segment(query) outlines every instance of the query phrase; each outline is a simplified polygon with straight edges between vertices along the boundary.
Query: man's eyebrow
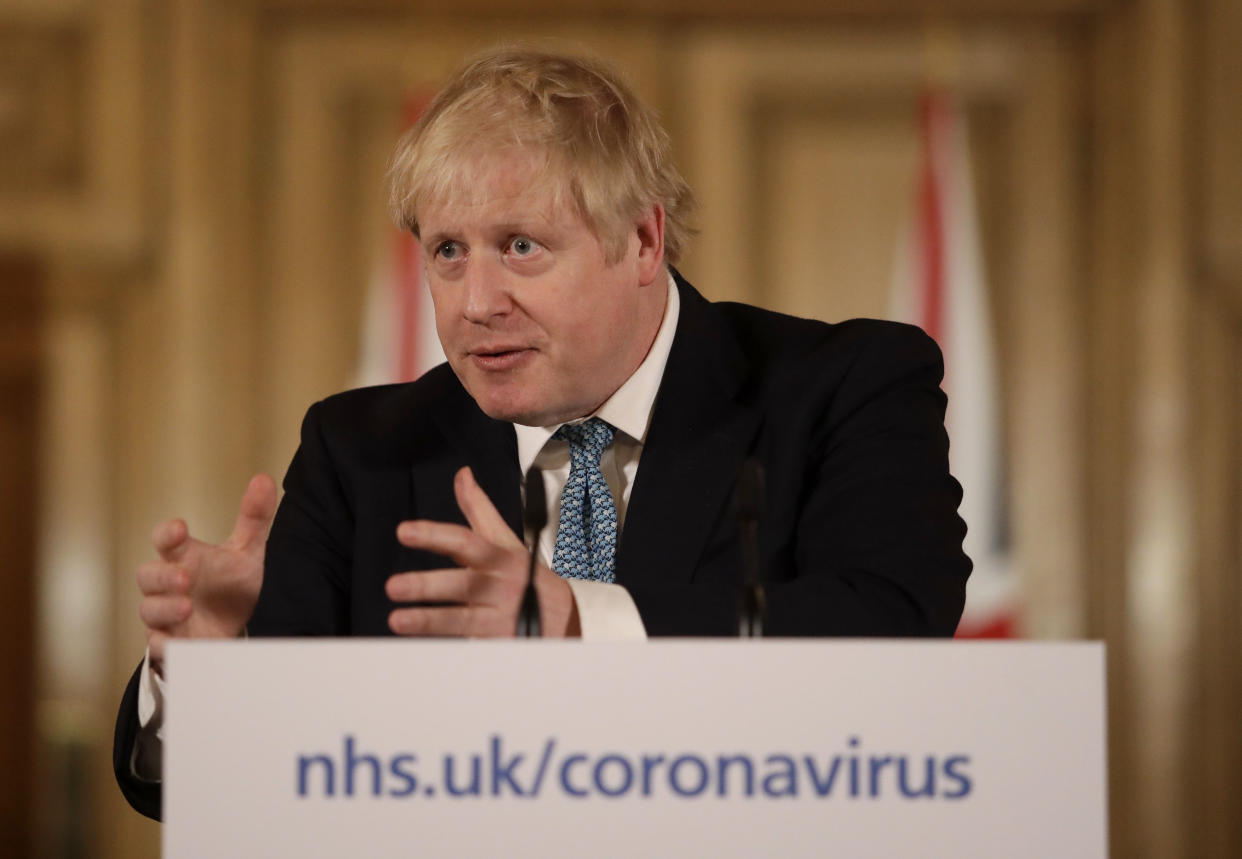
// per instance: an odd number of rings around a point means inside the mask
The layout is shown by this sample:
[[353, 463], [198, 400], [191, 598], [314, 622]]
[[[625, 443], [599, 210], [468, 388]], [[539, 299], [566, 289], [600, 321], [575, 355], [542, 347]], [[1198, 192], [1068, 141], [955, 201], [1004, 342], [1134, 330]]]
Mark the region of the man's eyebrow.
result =
[[425, 247], [432, 247], [437, 246], [445, 241], [457, 241], [456, 236], [459, 234], [450, 229], [444, 229], [431, 232], [423, 232], [418, 238], [418, 242]]
[[[555, 227], [549, 220], [538, 215], [533, 214], [527, 217], [507, 220], [488, 225], [485, 231], [494, 237], [516, 234], [546, 234], [552, 231]], [[428, 244], [436, 244], [445, 240], [457, 240], [461, 235], [463, 231], [455, 228], [444, 228], [422, 233], [421, 242]]]
[[487, 228], [499, 232], [520, 232], [534, 230], [546, 231], [551, 225], [549, 218], [535, 211], [521, 213], [515, 213], [504, 220], [500, 220], [492, 224]]
[[529, 231], [533, 228], [538, 229], [533, 218], [525, 220], [513, 220], [500, 223], [496, 225], [497, 232], [511, 233]]
[[423, 243], [437, 243], [443, 240], [449, 236], [448, 232], [442, 230], [438, 230], [433, 232], [422, 231], [418, 238]]

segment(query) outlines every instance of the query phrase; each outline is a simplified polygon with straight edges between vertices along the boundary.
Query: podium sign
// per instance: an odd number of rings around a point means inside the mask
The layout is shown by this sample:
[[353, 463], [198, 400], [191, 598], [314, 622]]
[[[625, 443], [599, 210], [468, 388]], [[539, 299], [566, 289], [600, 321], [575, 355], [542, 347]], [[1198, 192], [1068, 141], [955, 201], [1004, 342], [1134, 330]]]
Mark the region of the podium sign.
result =
[[523, 856], [799, 856], [1104, 857], [1106, 853], [1104, 656], [1102, 644], [851, 641], [659, 641], [627, 645], [544, 641], [471, 642], [341, 639], [169, 643], [164, 763], [165, 857]]

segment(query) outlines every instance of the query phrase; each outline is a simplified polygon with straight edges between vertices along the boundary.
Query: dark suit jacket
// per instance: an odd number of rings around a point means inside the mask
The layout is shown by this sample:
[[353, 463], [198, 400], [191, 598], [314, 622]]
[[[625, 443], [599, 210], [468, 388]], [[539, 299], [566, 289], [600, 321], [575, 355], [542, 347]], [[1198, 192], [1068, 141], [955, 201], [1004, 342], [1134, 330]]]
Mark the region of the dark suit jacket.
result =
[[[868, 636], [952, 635], [961, 614], [970, 562], [961, 549], [966, 526], [956, 513], [962, 490], [948, 472], [941, 356], [934, 342], [916, 327], [866, 319], [833, 324], [798, 319], [739, 304], [711, 304], [678, 276], [681, 313], [629, 504], [616, 559], [617, 582], [630, 590], [649, 635], [736, 635], [741, 552], [731, 497], [744, 458], [758, 457], [766, 472], [766, 509], [760, 526], [759, 547], [769, 635]], [[394, 539], [397, 523], [412, 518], [464, 522], [452, 492], [453, 473], [466, 464], [516, 532], [521, 528], [520, 479], [513, 426], [483, 415], [446, 364], [413, 383], [348, 391], [319, 402], [308, 411], [268, 543], [263, 587], [249, 628], [251, 635], [390, 635], [384, 582], [394, 572], [450, 566], [445, 558], [403, 547]], [[130, 684], [118, 723], [115, 763], [122, 786], [136, 809], [158, 815], [158, 786], [139, 785], [128, 772], [129, 753], [136, 730], [136, 679]]]

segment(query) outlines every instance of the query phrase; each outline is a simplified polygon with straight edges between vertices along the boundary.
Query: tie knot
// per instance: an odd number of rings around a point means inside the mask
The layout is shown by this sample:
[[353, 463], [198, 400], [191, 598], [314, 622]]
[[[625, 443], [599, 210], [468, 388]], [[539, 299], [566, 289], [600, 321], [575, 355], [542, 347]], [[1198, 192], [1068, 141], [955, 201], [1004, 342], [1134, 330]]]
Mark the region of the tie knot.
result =
[[570, 442], [572, 454], [574, 448], [579, 448], [588, 453], [593, 460], [598, 463], [604, 451], [612, 441], [614, 434], [614, 429], [611, 425], [599, 418], [591, 418], [585, 422], [575, 425], [565, 424], [558, 429], [552, 438]]

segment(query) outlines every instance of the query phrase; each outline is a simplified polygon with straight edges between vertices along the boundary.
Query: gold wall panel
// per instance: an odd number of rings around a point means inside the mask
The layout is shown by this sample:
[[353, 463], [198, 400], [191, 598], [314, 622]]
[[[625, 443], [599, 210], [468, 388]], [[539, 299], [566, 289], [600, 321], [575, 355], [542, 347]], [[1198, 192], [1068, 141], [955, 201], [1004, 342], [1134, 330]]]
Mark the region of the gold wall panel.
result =
[[85, 81], [84, 35], [78, 29], [64, 26], [0, 26], [0, 153], [0, 196], [12, 196], [72, 190], [81, 182], [84, 169], [83, 137]]
[[[1015, 537], [1026, 576], [1029, 632], [1043, 638], [1098, 636], [1109, 641], [1112, 840], [1117, 856], [1232, 855], [1242, 848], [1230, 811], [1242, 787], [1238, 731], [1242, 546], [1242, 387], [1242, 203], [1237, 49], [1242, 10], [1230, 0], [1181, 5], [1173, 0], [951, 0], [934, 20], [918, 0], [633, 3], [472, 0], [452, 13], [402, 0], [10, 0], [0, 6], [0, 247], [30, 249], [45, 263], [51, 292], [47, 385], [58, 427], [43, 434], [44, 545], [81, 546], [92, 562], [47, 561], [45, 637], [67, 633], [64, 591], [79, 579], [92, 593], [93, 614], [75, 625], [105, 640], [91, 662], [72, 647], [44, 647], [45, 695], [89, 767], [83, 804], [43, 811], [49, 851], [81, 836], [102, 856], [156, 855], [158, 830], [125, 807], [108, 772], [107, 746], [115, 694], [143, 648], [132, 570], [150, 555], [147, 533], [161, 517], [184, 514], [206, 539], [224, 535], [250, 472], [284, 470], [307, 404], [350, 383], [362, 294], [385, 229], [383, 173], [407, 93], [431, 91], [462, 55], [506, 37], [556, 36], [612, 56], [663, 111], [701, 206], [701, 232], [682, 268], [712, 298], [746, 300], [829, 319], [882, 313], [892, 251], [917, 156], [914, 97], [933, 69], [928, 32], [948, 33], [958, 47], [948, 82], [968, 106], [1001, 368], [1014, 491]], [[35, 793], [49, 809], [65, 791], [53, 778]]]

